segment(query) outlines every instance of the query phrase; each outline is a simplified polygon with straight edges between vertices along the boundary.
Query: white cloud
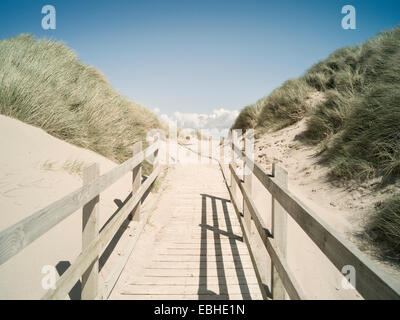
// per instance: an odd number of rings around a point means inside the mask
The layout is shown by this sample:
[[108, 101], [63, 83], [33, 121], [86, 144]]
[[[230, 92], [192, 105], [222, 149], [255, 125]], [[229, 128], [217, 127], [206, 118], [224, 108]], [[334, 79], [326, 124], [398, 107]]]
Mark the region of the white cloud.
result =
[[170, 116], [163, 114], [159, 116], [160, 120], [169, 123], [176, 123], [179, 128], [203, 129], [212, 130], [216, 130], [220, 131], [229, 129], [232, 125], [236, 118], [239, 114], [239, 111], [234, 111], [223, 109], [216, 109], [210, 114], [187, 113], [175, 112]]

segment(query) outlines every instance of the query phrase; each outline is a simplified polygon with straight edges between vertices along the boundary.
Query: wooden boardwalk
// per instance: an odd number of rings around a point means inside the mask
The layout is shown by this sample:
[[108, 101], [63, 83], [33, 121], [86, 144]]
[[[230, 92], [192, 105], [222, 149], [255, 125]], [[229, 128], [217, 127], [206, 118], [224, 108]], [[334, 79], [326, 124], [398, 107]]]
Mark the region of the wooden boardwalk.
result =
[[[364, 254], [336, 232], [298, 198], [289, 191], [286, 171], [274, 162], [270, 174], [251, 158], [251, 134], [233, 131], [229, 143], [225, 144], [223, 139], [219, 145], [233, 149], [227, 167], [224, 161], [224, 175], [217, 162], [205, 164], [199, 163], [190, 165], [176, 164], [169, 167], [165, 180], [159, 176], [161, 169], [158, 153], [162, 142], [157, 140], [143, 151], [141, 141], [134, 144], [132, 157], [100, 177], [97, 163], [85, 169], [83, 186], [0, 232], [0, 266], [12, 258], [76, 211], [82, 209], [82, 251], [69, 268], [56, 280], [55, 285], [46, 291], [41, 299], [64, 299], [77, 283], [81, 280], [81, 297], [86, 300], [99, 299], [266, 299], [307, 299], [298, 270], [289, 264], [288, 254], [292, 253], [287, 250], [288, 220], [303, 231], [335, 269], [330, 269], [330, 276], [338, 276], [339, 285], [343, 286], [343, 269], [351, 266], [356, 274], [355, 293], [366, 299], [400, 299], [400, 284], [387, 273], [381, 270]], [[125, 202], [100, 230], [98, 223], [101, 193], [129, 172], [132, 174], [132, 193]], [[99, 257], [105, 253], [130, 217], [135, 221], [134, 233], [127, 233], [128, 243], [124, 252], [115, 252], [120, 258], [109, 274], [99, 274]], [[141, 202], [157, 177], [161, 188], [155, 209], [141, 211]], [[143, 182], [140, 178], [142, 162], [149, 158], [153, 169]], [[258, 209], [254, 196], [264, 197], [271, 209]], [[305, 249], [300, 242], [295, 242], [296, 250], [304, 254]], [[209, 154], [206, 158], [211, 158], [212, 145], [210, 140]], [[337, 284], [332, 283], [332, 289], [337, 290]], [[306, 276], [314, 277], [313, 272]], [[225, 151], [220, 154], [225, 158]]]
[[218, 165], [177, 165], [172, 168], [163, 182], [164, 189], [156, 209], [151, 216], [110, 296], [110, 299], [263, 299], [260, 290], [247, 247], [243, 240], [240, 225], [233, 207], [229, 199], [229, 194]]

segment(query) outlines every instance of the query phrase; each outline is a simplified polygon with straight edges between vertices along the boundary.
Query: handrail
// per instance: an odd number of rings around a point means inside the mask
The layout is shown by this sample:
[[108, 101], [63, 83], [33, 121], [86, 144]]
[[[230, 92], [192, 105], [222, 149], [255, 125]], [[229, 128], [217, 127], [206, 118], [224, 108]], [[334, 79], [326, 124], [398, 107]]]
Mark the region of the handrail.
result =
[[[295, 196], [286, 188], [279, 185], [275, 180], [275, 178], [270, 175], [254, 161], [249, 158], [235, 143], [232, 143], [234, 152], [244, 161], [245, 165], [251, 169], [254, 175], [318, 247], [341, 273], [343, 266], [350, 265], [356, 269], [356, 290], [366, 299], [400, 299], [400, 284], [386, 273], [377, 267], [371, 260], [351, 243], [344, 239]], [[251, 200], [244, 187], [242, 182], [236, 175], [235, 171], [230, 164], [230, 168], [239, 187], [250, 210], [251, 215], [261, 237], [266, 245], [266, 237], [263, 226]], [[288, 291], [292, 291], [291, 284], [286, 282], [285, 275], [282, 280], [285, 284]], [[281, 277], [281, 272], [277, 266], [278, 272]], [[270, 254], [272, 250], [267, 250]]]
[[[130, 171], [132, 171], [134, 178], [139, 181], [139, 186], [133, 186], [132, 196], [129, 200], [107, 224], [100, 232], [93, 230], [93, 236], [77, 259], [57, 281], [55, 290], [49, 290], [42, 299], [59, 299], [64, 298], [75, 284], [89, 268], [92, 263], [96, 260], [113, 238], [118, 230], [129, 215], [135, 212], [135, 218], [139, 218], [141, 213], [136, 209], [144, 195], [158, 176], [161, 170], [157, 160], [158, 151], [160, 147], [160, 141], [157, 141], [141, 152], [141, 141], [135, 144], [133, 157], [99, 177], [93, 176], [91, 181], [85, 181], [83, 186], [15, 224], [0, 232], [0, 265], [4, 263], [77, 210], [83, 207], [84, 213], [88, 203], [95, 200], [101, 193]], [[144, 160], [154, 155], [153, 171], [147, 178], [144, 183], [140, 184], [140, 166]], [[97, 294], [95, 287], [89, 294]], [[97, 277], [97, 270], [93, 276]]]
[[111, 185], [118, 180], [124, 175], [140, 164], [160, 147], [158, 141], [144, 151], [139, 153], [87, 185], [81, 187], [60, 199], [15, 224], [0, 232], [0, 266], [35, 240], [69, 216]]
[[305, 299], [305, 295], [290, 269], [286, 260], [281, 253], [269, 231], [259, 213], [252, 199], [251, 198], [247, 189], [237, 175], [231, 163], [229, 168], [235, 180], [238, 185], [247, 204], [256, 227], [265, 247], [269, 254], [273, 263], [276, 267], [277, 271], [283, 282], [289, 294], [290, 298], [298, 300]]
[[106, 226], [99, 234], [96, 240], [91, 243], [85, 251], [80, 254], [76, 260], [57, 281], [54, 290], [49, 289], [42, 299], [45, 300], [52, 299], [63, 299], [68, 293], [80, 278], [82, 274], [91, 264], [96, 258], [106, 247], [120, 227], [124, 220], [128, 217], [132, 210], [138, 203], [144, 194], [157, 177], [160, 172], [160, 167], [158, 166], [151, 174], [141, 186], [137, 193], [123, 206], [115, 217]]

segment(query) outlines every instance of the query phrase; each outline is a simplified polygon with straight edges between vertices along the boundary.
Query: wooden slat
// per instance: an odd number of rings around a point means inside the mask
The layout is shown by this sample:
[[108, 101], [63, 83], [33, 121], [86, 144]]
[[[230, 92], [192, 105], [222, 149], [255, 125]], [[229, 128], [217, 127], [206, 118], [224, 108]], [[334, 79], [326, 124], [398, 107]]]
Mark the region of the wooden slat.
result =
[[[287, 243], [287, 214], [278, 201], [272, 196], [271, 203], [271, 233], [283, 257], [286, 259]], [[272, 262], [271, 267], [271, 293], [274, 300], [284, 300], [286, 296], [284, 285], [276, 271], [274, 264]], [[272, 168], [273, 175], [276, 181], [283, 187], [287, 188], [288, 180], [288, 176], [287, 171], [280, 167], [274, 162]], [[263, 190], [265, 193], [267, 191]]]
[[[107, 299], [110, 295], [124, 268], [136, 243], [148, 220], [150, 213], [147, 213], [143, 218], [142, 216], [135, 228], [135, 234], [131, 238], [126, 248], [125, 254], [123, 257], [113, 269], [108, 277], [105, 281], [103, 290], [101, 294], [101, 299]], [[157, 163], [158, 157], [158, 149], [154, 152], [155, 158], [155, 164]], [[161, 170], [160, 166], [159, 168], [153, 166], [153, 172], [157, 170]]]
[[229, 167], [233, 176], [241, 191], [245, 200], [257, 230], [266, 248], [277, 271], [291, 299], [305, 299], [305, 296], [300, 286], [291, 271], [285, 259], [279, 249], [274, 239], [270, 238], [270, 234], [253, 201], [251, 198], [247, 189], [236, 174], [234, 169], [231, 164]]
[[[142, 165], [139, 165], [134, 168], [132, 172], [132, 194], [135, 194], [140, 187], [142, 178], [141, 169]], [[139, 221], [140, 219], [140, 215], [141, 203], [140, 200], [133, 210], [131, 214], [132, 220], [135, 221]], [[142, 143], [141, 141], [136, 143], [133, 146], [133, 156], [134, 156], [142, 151]]]
[[135, 227], [135, 233], [130, 240], [127, 246], [125, 254], [121, 261], [120, 260], [110, 273], [110, 274], [104, 282], [104, 287], [102, 291], [102, 296], [101, 294], [102, 299], [107, 299], [111, 293], [115, 285], [118, 280], [121, 273], [126, 264], [135, 245], [148, 220], [148, 215], [144, 216]]
[[[246, 164], [244, 162], [243, 165], [243, 181], [250, 195], [251, 195], [252, 191], [252, 172], [246, 168]], [[251, 235], [251, 231], [252, 222], [251, 215], [248, 208], [247, 209], [247, 204], [243, 196], [242, 206], [243, 210], [244, 221], [245, 220], [247, 228]], [[243, 139], [243, 151], [245, 154], [250, 151], [249, 148], [251, 147], [250, 144], [249, 140], [246, 138], [247, 139]]]
[[160, 140], [156, 140], [153, 144], [146, 149], [144, 151], [144, 158], [146, 159], [153, 156], [157, 151], [160, 147], [161, 142]]
[[227, 188], [230, 196], [231, 202], [235, 211], [237, 218], [239, 221], [242, 231], [243, 238], [246, 245], [247, 246], [254, 269], [259, 286], [263, 299], [265, 300], [269, 299], [264, 287], [266, 285], [262, 279], [262, 271], [257, 263], [257, 259], [252, 250], [250, 241], [251, 239], [248, 230], [247, 230], [244, 222], [244, 218], [242, 217], [237, 205], [237, 200], [232, 187], [233, 181], [230, 181], [230, 187], [227, 179], [228, 173], [225, 169], [223, 165], [219, 163], [222, 174]]
[[24, 219], [4, 230], [0, 234], [0, 266], [31, 243], [84, 205], [103, 191], [135, 167], [139, 165], [143, 160], [159, 148], [159, 143], [155, 143], [143, 152], [140, 153], [100, 177], [89, 184], [82, 187]]
[[142, 185], [138, 192], [122, 207], [118, 213], [107, 225], [101, 232], [96, 241], [92, 242], [85, 251], [80, 254], [72, 266], [70, 266], [64, 274], [60, 277], [56, 283], [56, 290], [49, 290], [42, 299], [62, 299], [66, 296], [73, 286], [79, 279], [81, 275], [89, 266], [99, 253], [101, 253], [112, 239], [133, 208], [141, 199], [144, 194], [154, 181], [160, 172], [160, 167], [158, 167], [146, 180]]
[[[93, 241], [98, 237], [99, 227], [99, 205], [100, 197], [99, 195], [83, 206], [82, 213], [82, 251], [84, 251], [90, 244]], [[94, 300], [98, 294], [99, 280], [99, 262], [98, 264], [99, 255], [96, 258], [86, 271], [82, 275], [82, 285], [81, 296], [82, 300]], [[100, 170], [99, 169], [99, 164], [96, 163], [85, 169], [83, 173], [83, 183], [84, 185], [98, 178]]]
[[[354, 267], [356, 271], [356, 290], [366, 299], [400, 299], [400, 283], [376, 266], [370, 259], [351, 243], [344, 239], [305, 205], [294, 195], [288, 190], [281, 187], [275, 181], [261, 166], [245, 156], [244, 160], [252, 165], [254, 174], [257, 178], [291, 216], [297, 223], [335, 266], [340, 272], [344, 266], [349, 265]], [[242, 152], [238, 148], [234, 148], [236, 152]]]

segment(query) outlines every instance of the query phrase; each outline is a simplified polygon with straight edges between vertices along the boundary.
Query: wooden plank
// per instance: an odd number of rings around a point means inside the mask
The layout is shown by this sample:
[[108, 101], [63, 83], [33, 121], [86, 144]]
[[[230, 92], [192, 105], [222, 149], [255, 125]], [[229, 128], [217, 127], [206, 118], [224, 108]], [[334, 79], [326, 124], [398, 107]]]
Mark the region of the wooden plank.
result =
[[0, 266], [28, 245], [66, 218], [79, 209], [85, 204], [103, 191], [143, 161], [149, 152], [154, 153], [154, 150], [158, 148], [160, 144], [154, 144], [144, 151], [138, 154], [100, 177], [89, 184], [82, 187], [60, 199], [4, 230], [0, 234]]
[[[291, 216], [310, 238], [321, 250], [340, 272], [344, 266], [350, 265], [354, 267], [356, 271], [356, 290], [366, 299], [400, 299], [400, 283], [391, 277], [377, 266], [364, 254], [352, 244], [341, 236], [328, 225], [299, 199], [288, 190], [280, 187], [270, 175], [258, 164], [253, 161], [253, 173], [264, 186], [275, 198], [285, 210]], [[246, 159], [247, 162], [251, 162], [251, 159]]]
[[[204, 271], [206, 270], [207, 277], [220, 277], [220, 269], [214, 268], [210, 267], [206, 268], [184, 269], [145, 269], [143, 275], [153, 277], [157, 276], [160, 277], [174, 277], [178, 276], [191, 277], [198, 277], [205, 273]], [[253, 268], [249, 269], [240, 269], [240, 274], [246, 277], [254, 277], [255, 273]], [[238, 270], [232, 269], [224, 269], [224, 276], [229, 277], [237, 276]], [[215, 265], [215, 261], [213, 264]]]
[[[86, 250], [92, 241], [93, 241], [98, 237], [99, 227], [99, 205], [100, 195], [98, 195], [82, 207], [82, 251]], [[98, 264], [99, 255], [97, 255], [95, 259], [88, 268], [82, 275], [82, 287], [81, 296], [82, 300], [91, 300], [95, 299], [98, 293], [99, 285], [99, 262]], [[83, 184], [86, 185], [99, 177], [99, 166], [97, 163], [87, 168], [83, 172]]]
[[[160, 164], [159, 153], [159, 148], [156, 148], [153, 153], [154, 160], [153, 161], [153, 169], [154, 171], [156, 167]], [[156, 137], [155, 143], [159, 145], [160, 142], [158, 141], [159, 139], [160, 138]]]
[[[145, 226], [148, 220], [150, 212], [145, 215], [145, 216], [140, 219], [138, 224], [135, 227], [135, 234], [131, 238], [125, 250], [126, 250], [124, 255], [120, 261], [116, 265], [110, 273], [106, 280], [104, 281], [104, 285], [102, 290], [101, 297], [103, 299], [107, 299], [110, 295], [122, 272], [135, 246], [137, 241]], [[137, 152], [140, 152], [139, 147], [137, 147]], [[155, 154], [155, 161], [157, 158], [157, 154]], [[156, 153], [158, 152], [158, 148], [155, 152]], [[133, 152], [135, 153], [135, 148]]]
[[118, 213], [106, 226], [100, 233], [97, 239], [91, 243], [85, 251], [80, 254], [76, 260], [58, 280], [56, 283], [56, 290], [48, 290], [42, 299], [63, 299], [68, 293], [76, 282], [80, 279], [81, 275], [89, 266], [100, 252], [102, 252], [104, 249], [112, 239], [117, 231], [128, 216], [133, 208], [141, 199], [144, 194], [151, 185], [159, 173], [161, 167], [158, 167], [148, 178], [142, 185], [138, 192], [122, 207]]
[[157, 152], [159, 150], [161, 142], [157, 138], [154, 143], [147, 148], [144, 152], [144, 158], [146, 159], [153, 156], [155, 152]]
[[[198, 294], [199, 290], [199, 284], [194, 285], [156, 285], [158, 286], [150, 285], [126, 285], [123, 290], [122, 294], [141, 295], [160, 294], [188, 294], [193, 295]], [[242, 285], [244, 284], [236, 285], [238, 284], [233, 285], [227, 284], [227, 286], [221, 287], [219, 283], [211, 284], [207, 283], [207, 291], [211, 291], [217, 294], [229, 295], [233, 294], [237, 295], [248, 294], [252, 292], [257, 291], [259, 285]]]
[[[282, 257], [286, 258], [287, 244], [287, 214], [277, 200], [272, 196], [271, 203], [271, 232], [274, 239], [279, 250], [282, 255]], [[271, 293], [274, 300], [285, 300], [286, 295], [284, 286], [277, 272], [274, 264], [272, 262], [271, 267]], [[274, 163], [273, 162], [272, 170], [272, 174], [274, 177], [276, 182], [280, 184], [284, 188], [288, 188], [288, 175], [286, 171]]]
[[262, 298], [260, 294], [256, 293], [251, 293], [248, 298], [243, 298], [242, 294], [231, 294], [227, 295], [209, 294], [168, 294], [165, 295], [161, 294], [139, 295], [132, 295], [127, 292], [123, 292], [117, 299], [124, 299], [125, 296], [127, 300], [188, 300], [246, 300], [261, 300]]
[[[179, 255], [169, 255], [167, 256], [158, 256], [158, 257], [154, 259], [154, 261], [163, 262], [194, 262], [199, 262], [202, 260], [201, 256]], [[220, 256], [207, 256], [207, 261], [211, 263], [222, 262], [233, 262], [237, 261], [239, 262], [243, 261], [246, 256], [234, 255], [236, 256], [224, 256], [218, 255]]]
[[[160, 269], [194, 269], [199, 268], [199, 262], [195, 261], [192, 261], [182, 262], [178, 264], [176, 262], [170, 261], [163, 261], [161, 262], [153, 261], [150, 267], [146, 268], [149, 269], [155, 268]], [[223, 261], [223, 268], [226, 269], [236, 269], [240, 266], [244, 269], [252, 268], [252, 266], [250, 258], [249, 259], [243, 260], [242, 259], [241, 264], [238, 264], [233, 261]]]
[[[232, 148], [232, 159], [231, 164], [234, 168], [236, 165], [236, 155], [235, 150], [238, 138], [236, 130], [231, 130], [231, 136], [232, 140], [231, 144]], [[230, 186], [232, 189], [233, 194], [236, 196], [237, 186], [236, 186], [234, 177], [231, 174], [230, 185]]]
[[[142, 178], [141, 169], [141, 164], [139, 164], [139, 165], [132, 169], [132, 195], [135, 194], [140, 187]], [[140, 213], [141, 203], [140, 200], [133, 210], [131, 214], [132, 220], [135, 221], [139, 221], [140, 219]], [[141, 141], [136, 143], [133, 146], [133, 156], [134, 156], [142, 151], [142, 143]]]
[[[231, 202], [233, 206], [238, 220], [242, 229], [243, 238], [246, 245], [248, 249], [255, 273], [259, 286], [260, 291], [264, 300], [268, 300], [268, 296], [265, 290], [265, 284], [263, 282], [262, 274], [262, 270], [257, 263], [256, 257], [253, 252], [251, 246], [250, 237], [242, 218], [237, 206], [237, 202], [236, 197], [233, 192], [232, 188], [229, 184], [227, 178], [228, 174], [220, 162], [220, 168], [227, 188], [230, 196]], [[229, 182], [232, 183], [232, 181]]]
[[222, 166], [225, 162], [225, 139], [223, 136], [220, 140], [220, 151], [219, 160], [221, 164], [222, 162]]
[[[285, 259], [282, 255], [278, 248], [274, 239], [270, 238], [270, 233], [267, 228], [258, 211], [253, 201], [250, 197], [247, 190], [243, 184], [239, 183], [240, 179], [235, 173], [233, 176], [238, 183], [250, 211], [257, 230], [271, 258], [271, 260], [274, 264], [281, 279], [291, 299], [304, 299], [306, 298], [300, 286], [291, 271]], [[234, 173], [234, 168], [230, 165], [230, 170]]]
[[201, 133], [201, 131], [199, 130], [197, 130], [198, 147], [198, 152], [197, 150], [198, 156], [198, 162], [200, 165], [202, 158], [202, 154], [201, 156], [202, 150]]
[[230, 275], [232, 276], [216, 277], [206, 277], [208, 276], [200, 277], [186, 277], [182, 276], [160, 277], [155, 276], [141, 277], [134, 277], [129, 280], [129, 284], [134, 285], [198, 285], [200, 280], [206, 282], [209, 284], [228, 283], [233, 285], [242, 284], [258, 285], [257, 277], [253, 276], [245, 276]]
[[[250, 196], [251, 196], [252, 190], [252, 172], [246, 169], [248, 169], [248, 168], [245, 161], [243, 163], [243, 178], [244, 184], [246, 187], [248, 191]], [[252, 229], [251, 231], [252, 222], [251, 215], [244, 198], [243, 196], [243, 201], [242, 205], [243, 209], [244, 220], [246, 224], [247, 229], [251, 235]], [[243, 140], [243, 151], [246, 156], [249, 148], [249, 144], [250, 142], [246, 136]]]
[[104, 282], [104, 286], [102, 292], [102, 298], [107, 299], [110, 295], [124, 268], [136, 243], [146, 224], [148, 220], [148, 214], [140, 220], [135, 229], [135, 233], [127, 246], [126, 252], [124, 256], [113, 269], [110, 274]]

